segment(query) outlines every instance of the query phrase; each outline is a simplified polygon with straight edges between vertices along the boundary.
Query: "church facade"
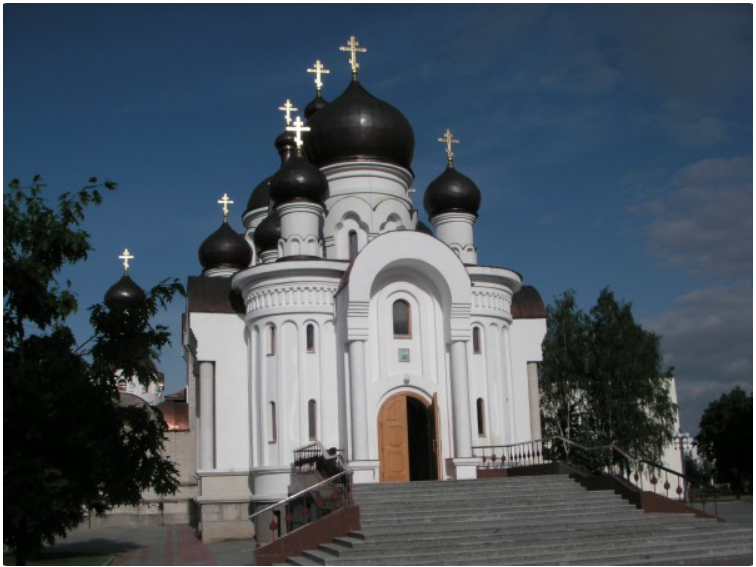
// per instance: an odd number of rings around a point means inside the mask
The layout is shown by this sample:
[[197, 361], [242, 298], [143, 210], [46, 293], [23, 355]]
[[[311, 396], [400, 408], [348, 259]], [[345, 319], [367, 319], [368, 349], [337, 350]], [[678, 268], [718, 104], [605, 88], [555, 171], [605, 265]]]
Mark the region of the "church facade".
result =
[[445, 132], [446, 164], [439, 151], [439, 176], [428, 185], [423, 204], [434, 231], [420, 222], [411, 194], [414, 135], [410, 123], [396, 108], [370, 94], [358, 79], [357, 44], [353, 37], [348, 46], [353, 79], [342, 94], [330, 103], [321, 97], [321, 64], [316, 62], [316, 97], [305, 109], [306, 122], [291, 120], [289, 100], [284, 107], [288, 129], [275, 140], [282, 166], [253, 190], [243, 216], [245, 234], [239, 234], [228, 225], [228, 197], [223, 197], [224, 220], [220, 228], [203, 242], [199, 252], [203, 275], [189, 278], [184, 331], [191, 427], [196, 439], [199, 520], [205, 541], [251, 536], [254, 530], [247, 516], [257, 508], [288, 496], [294, 450], [315, 441], [344, 453], [358, 483], [475, 478], [477, 462], [472, 446], [509, 444], [540, 438], [537, 371], [546, 324], [541, 296], [514, 269], [479, 265], [474, 231], [484, 193], [455, 166], [451, 131]]

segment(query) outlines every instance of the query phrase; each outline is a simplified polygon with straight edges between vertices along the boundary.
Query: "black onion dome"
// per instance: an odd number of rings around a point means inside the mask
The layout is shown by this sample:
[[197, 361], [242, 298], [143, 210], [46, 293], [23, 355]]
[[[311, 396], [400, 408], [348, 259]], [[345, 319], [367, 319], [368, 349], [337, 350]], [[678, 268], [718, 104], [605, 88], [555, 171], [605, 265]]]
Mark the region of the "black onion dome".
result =
[[111, 308], [120, 307], [127, 307], [136, 303], [143, 301], [146, 297], [144, 290], [131, 279], [128, 275], [124, 275], [121, 279], [109, 288], [104, 296], [104, 300], [107, 306]]
[[208, 237], [199, 248], [199, 260], [204, 270], [223, 268], [241, 269], [246, 267], [251, 263], [252, 251], [248, 243], [241, 235], [234, 231], [228, 223], [224, 222], [221, 227]]
[[432, 236], [434, 236], [433, 231], [426, 224], [421, 221], [418, 221], [416, 227], [415, 231], [418, 232], [426, 234]]
[[320, 94], [317, 94], [315, 99], [314, 99], [305, 107], [304, 114], [307, 120], [311, 119], [314, 114], [328, 105], [328, 101], [323, 98]]
[[269, 183], [273, 176], [271, 175], [262, 181], [253, 191], [248, 201], [245, 213], [262, 208], [267, 208], [270, 200], [269, 187]]
[[328, 183], [324, 174], [299, 153], [286, 162], [272, 178], [270, 184], [270, 197], [277, 204], [294, 201], [306, 201], [322, 203], [328, 195]]
[[274, 143], [275, 147], [276, 147], [281, 158], [281, 165], [283, 165], [292, 157], [296, 154], [297, 147], [296, 142], [296, 137], [293, 132], [285, 131], [277, 137]]
[[442, 174], [429, 184], [424, 196], [424, 208], [430, 219], [438, 214], [453, 211], [459, 211], [477, 215], [481, 201], [480, 191], [475, 183], [468, 177], [460, 173], [450, 165]]
[[311, 131], [307, 137], [305, 149], [310, 160], [319, 167], [338, 162], [363, 160], [388, 162], [410, 169], [414, 149], [414, 135], [410, 124], [401, 112], [389, 104], [375, 97], [366, 91], [358, 81], [352, 81], [343, 94], [316, 113], [308, 123]]
[[279, 215], [275, 212], [270, 213], [257, 227], [254, 232], [253, 239], [256, 247], [261, 253], [269, 250], [273, 250], [277, 249], [281, 233], [281, 223]]

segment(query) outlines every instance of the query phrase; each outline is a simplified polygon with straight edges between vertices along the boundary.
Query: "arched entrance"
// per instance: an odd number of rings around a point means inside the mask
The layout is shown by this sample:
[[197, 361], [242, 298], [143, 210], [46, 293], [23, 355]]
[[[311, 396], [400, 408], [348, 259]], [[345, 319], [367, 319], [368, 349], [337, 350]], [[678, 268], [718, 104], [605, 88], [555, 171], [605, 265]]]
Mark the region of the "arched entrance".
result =
[[436, 421], [438, 413], [435, 402], [429, 405], [415, 395], [403, 393], [394, 396], [384, 403], [378, 415], [379, 447], [380, 457], [380, 482], [403, 482], [419, 480], [434, 480], [438, 479], [437, 431]]

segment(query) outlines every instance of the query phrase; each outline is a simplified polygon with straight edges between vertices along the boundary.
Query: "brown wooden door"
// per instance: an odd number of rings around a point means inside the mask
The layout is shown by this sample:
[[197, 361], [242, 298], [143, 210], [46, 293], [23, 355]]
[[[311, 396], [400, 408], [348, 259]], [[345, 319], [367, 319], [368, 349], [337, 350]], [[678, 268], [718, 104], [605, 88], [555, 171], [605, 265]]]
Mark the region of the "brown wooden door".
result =
[[408, 430], [407, 409], [407, 401], [405, 395], [398, 395], [385, 402], [379, 413], [380, 476], [381, 482], [408, 482], [410, 478]]

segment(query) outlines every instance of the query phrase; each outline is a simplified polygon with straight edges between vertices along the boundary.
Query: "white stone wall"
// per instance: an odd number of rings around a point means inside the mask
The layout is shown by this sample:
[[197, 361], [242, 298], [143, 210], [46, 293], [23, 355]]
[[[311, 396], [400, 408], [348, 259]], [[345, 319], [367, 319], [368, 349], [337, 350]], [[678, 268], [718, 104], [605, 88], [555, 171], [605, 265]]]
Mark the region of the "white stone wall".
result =
[[514, 417], [514, 435], [509, 443], [518, 443], [532, 440], [531, 429], [531, 409], [528, 373], [528, 363], [542, 361], [542, 342], [546, 332], [546, 319], [515, 319], [512, 324], [509, 333], [511, 344], [512, 376], [513, 389], [512, 389]]

